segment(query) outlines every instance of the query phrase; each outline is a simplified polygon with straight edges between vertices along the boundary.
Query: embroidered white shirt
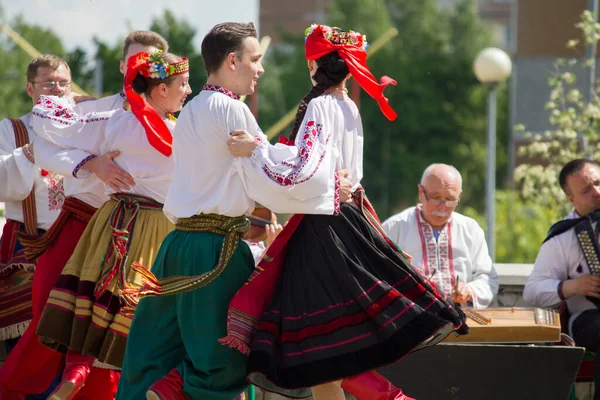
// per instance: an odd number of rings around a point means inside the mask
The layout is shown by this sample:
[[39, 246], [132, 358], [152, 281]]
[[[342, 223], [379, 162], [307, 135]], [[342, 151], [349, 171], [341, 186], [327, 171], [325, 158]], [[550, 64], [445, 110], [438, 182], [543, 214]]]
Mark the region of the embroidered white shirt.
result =
[[[576, 236], [575, 229], [571, 229], [550, 239], [542, 245], [536, 258], [533, 270], [526, 283], [523, 295], [524, 300], [533, 306], [548, 308], [557, 306], [561, 301], [557, 291], [559, 282], [570, 279], [574, 279], [582, 275], [589, 275], [590, 271]], [[570, 331], [573, 320], [585, 310], [597, 308], [593, 303], [587, 300], [585, 296], [576, 295], [567, 299], [566, 303], [570, 314], [569, 325]], [[565, 219], [579, 218], [577, 212], [573, 211]]]
[[[53, 173], [43, 174], [41, 169], [30, 162], [24, 153], [22, 148], [16, 148], [15, 136], [12, 124], [9, 119], [5, 119], [0, 122], [0, 200], [6, 203], [5, 217], [19, 222], [24, 222], [24, 220], [21, 201], [27, 197], [33, 188], [35, 188], [35, 195], [38, 227], [42, 229], [48, 229], [58, 216], [64, 199], [62, 176]], [[36, 134], [30, 124], [30, 114], [20, 117], [27, 129], [30, 143], [35, 142]]]
[[[73, 176], [74, 171], [84, 163], [92, 154], [84, 150], [71, 148], [63, 148], [49, 141], [40, 139], [34, 142], [35, 164], [47, 170], [56, 172], [64, 176], [64, 187], [66, 196], [72, 196], [95, 207], [101, 206], [108, 198], [105, 192], [105, 187], [102, 181], [92, 174], [87, 174], [82, 169], [77, 177]], [[84, 115], [90, 112], [102, 112], [123, 109], [124, 94], [119, 93], [96, 100], [78, 103], [75, 108], [77, 114]]]
[[471, 288], [473, 308], [487, 308], [498, 291], [498, 278], [489, 255], [484, 233], [476, 221], [457, 212], [453, 212], [450, 220], [442, 230], [436, 240], [431, 226], [422, 217], [418, 207], [412, 207], [398, 214], [391, 217], [383, 223], [383, 227], [388, 236], [405, 252], [412, 256], [412, 265], [419, 269], [428, 277], [435, 271], [432, 280], [441, 291], [448, 295], [451, 294], [458, 278]]
[[[185, 106], [180, 114], [174, 135], [173, 152], [175, 163], [174, 178], [165, 202], [164, 210], [167, 216], [174, 221], [178, 218], [183, 218], [202, 213], [212, 213], [229, 216], [237, 216], [252, 213], [256, 201], [276, 212], [289, 213], [309, 213], [332, 214], [339, 205], [339, 182], [330, 173], [330, 164], [320, 172], [313, 169], [297, 169], [296, 179], [305, 181], [300, 185], [285, 186], [277, 183], [261, 168], [268, 159], [274, 165], [280, 160], [300, 161], [296, 146], [270, 145], [246, 104], [223, 93], [210, 90], [204, 90]], [[252, 158], [235, 158], [228, 152], [227, 143], [231, 132], [237, 129], [246, 130], [261, 141], [260, 150], [256, 150]], [[321, 156], [322, 152], [312, 152], [309, 164], [313, 166], [313, 157]], [[272, 150], [281, 158], [275, 161], [270, 158], [275, 156]], [[296, 163], [289, 168], [296, 168]]]
[[[167, 157], [152, 147], [148, 141], [145, 130], [133, 113], [121, 109], [104, 112], [94, 112], [83, 115], [77, 114], [72, 102], [63, 98], [41, 96], [39, 104], [33, 109], [32, 124], [41, 137], [57, 146], [66, 149], [77, 149], [99, 155], [118, 150], [122, 153], [113, 160], [117, 165], [132, 175], [135, 183], [127, 192], [152, 198], [157, 201], [163, 203], [173, 175], [173, 156]], [[165, 119], [166, 126], [172, 131], [175, 126], [175, 122]], [[109, 186], [105, 186], [104, 193], [108, 195], [114, 192]]]
[[[333, 181], [336, 171], [343, 169], [348, 171], [348, 180], [353, 183], [353, 190], [359, 186], [363, 172], [363, 135], [361, 118], [356, 105], [349, 99], [341, 99], [332, 95], [324, 95], [311, 100], [295, 140], [295, 149], [290, 150], [289, 146], [281, 144], [271, 145], [265, 140], [261, 140], [252, 157], [257, 169], [246, 168], [249, 174], [258, 171], [270, 177], [270, 187], [277, 186], [287, 188], [285, 193], [289, 196], [300, 199], [307, 199], [324, 190], [326, 185]], [[311, 214], [321, 214], [317, 209]], [[270, 190], [282, 191], [278, 187]], [[323, 188], [317, 188], [320, 183]]]

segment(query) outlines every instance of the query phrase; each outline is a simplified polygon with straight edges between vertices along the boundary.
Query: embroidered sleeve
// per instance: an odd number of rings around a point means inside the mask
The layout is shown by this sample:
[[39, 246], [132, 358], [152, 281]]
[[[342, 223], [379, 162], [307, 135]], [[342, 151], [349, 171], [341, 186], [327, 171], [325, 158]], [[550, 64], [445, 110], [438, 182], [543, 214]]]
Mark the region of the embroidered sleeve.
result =
[[339, 172], [336, 171], [334, 176], [335, 178], [334, 200], [334, 215], [338, 215], [340, 212], [340, 190], [341, 186]]
[[28, 160], [33, 164], [35, 164], [35, 158], [33, 153], [32, 152], [30, 147], [31, 145], [27, 144], [29, 145], [25, 145], [22, 149], [23, 153]]
[[311, 118], [304, 122], [299, 132], [295, 142], [298, 152], [291, 157], [279, 161], [265, 154], [269, 149], [268, 145], [258, 145], [253, 156], [253, 160], [258, 163], [266, 175], [272, 180], [282, 186], [293, 186], [310, 180], [316, 173], [327, 155], [327, 149], [331, 134], [325, 134], [322, 122]]
[[[261, 131], [249, 110], [244, 109], [244, 114], [238, 120], [230, 123], [229, 132], [238, 129], [244, 129], [257, 138], [259, 143], [251, 157], [245, 157], [234, 160], [240, 174], [244, 178], [246, 191], [249, 197], [277, 212], [287, 213], [334, 214], [335, 176], [335, 161], [332, 156], [331, 142], [317, 137], [319, 132], [315, 129], [314, 142], [299, 135], [296, 146], [280, 144], [271, 145], [266, 137]], [[317, 120], [317, 111], [310, 112], [310, 105], [304, 125], [313, 126], [306, 121]]]
[[107, 122], [116, 110], [105, 112], [93, 112], [81, 115], [76, 112], [74, 103], [69, 99], [52, 96], [40, 96], [32, 111], [31, 124], [38, 135], [43, 139], [63, 148], [70, 149], [80, 149], [96, 155], [99, 144], [102, 142], [103, 133]]
[[89, 161], [97, 157], [96, 155], [90, 155], [82, 160], [79, 164], [77, 164], [72, 173], [72, 175], [76, 178], [83, 178], [87, 177], [92, 173], [88, 172], [85, 175], [87, 176], [78, 176], [78, 174], [81, 170], [82, 167]]
[[[34, 140], [34, 151], [36, 158], [36, 165], [42, 168], [59, 174], [65, 176], [71, 176], [77, 165], [81, 163], [82, 160], [92, 155], [88, 152], [77, 149], [64, 149], [48, 141], [41, 139]], [[84, 178], [90, 175], [88, 174], [83, 174], [88, 172], [82, 169], [78, 175], [79, 178]]]

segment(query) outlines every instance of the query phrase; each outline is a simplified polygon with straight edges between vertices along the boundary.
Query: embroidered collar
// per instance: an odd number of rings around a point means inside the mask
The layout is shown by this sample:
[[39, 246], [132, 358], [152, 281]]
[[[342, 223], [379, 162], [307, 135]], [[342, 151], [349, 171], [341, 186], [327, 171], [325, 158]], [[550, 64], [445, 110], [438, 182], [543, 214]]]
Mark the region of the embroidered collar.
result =
[[[432, 226], [424, 220], [421, 214], [421, 205], [418, 205], [415, 215], [418, 230], [421, 243], [422, 253], [423, 271], [426, 276], [431, 276], [430, 280], [445, 294], [451, 294], [456, 283], [456, 279], [454, 271], [451, 225], [450, 221], [443, 227], [439, 234], [438, 238], [435, 237]], [[440, 272], [434, 275], [434, 271]]]
[[202, 89], [202, 90], [213, 91], [221, 93], [235, 100], [240, 100], [241, 96], [237, 95], [228, 89], [215, 85], [211, 85], [205, 84]]

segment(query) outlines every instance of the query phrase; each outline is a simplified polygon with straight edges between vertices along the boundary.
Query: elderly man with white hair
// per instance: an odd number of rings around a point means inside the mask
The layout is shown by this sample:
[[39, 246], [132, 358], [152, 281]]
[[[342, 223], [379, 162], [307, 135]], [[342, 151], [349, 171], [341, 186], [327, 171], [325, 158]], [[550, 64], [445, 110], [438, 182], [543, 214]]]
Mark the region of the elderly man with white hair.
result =
[[462, 190], [462, 178], [457, 169], [452, 166], [444, 164], [431, 164], [424, 172], [418, 188], [419, 204], [391, 217], [383, 223], [383, 227], [389, 237], [405, 252], [413, 257], [412, 264], [419, 269], [436, 284], [439, 290], [452, 297], [453, 301], [460, 304], [466, 303], [476, 308], [487, 308], [498, 291], [498, 279], [490, 258], [483, 230], [475, 220], [454, 211], [459, 203]]

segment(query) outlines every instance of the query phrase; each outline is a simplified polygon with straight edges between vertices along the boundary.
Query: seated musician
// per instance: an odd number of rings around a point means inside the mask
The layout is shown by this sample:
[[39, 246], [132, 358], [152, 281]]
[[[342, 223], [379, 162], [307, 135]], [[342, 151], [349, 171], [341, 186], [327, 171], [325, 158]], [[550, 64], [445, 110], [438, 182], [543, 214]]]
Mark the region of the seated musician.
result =
[[453, 166], [442, 164], [432, 164], [424, 171], [418, 190], [419, 204], [391, 217], [383, 223], [383, 227], [389, 237], [405, 252], [413, 257], [412, 264], [418, 268], [436, 284], [439, 289], [451, 297], [455, 303], [466, 303], [475, 308], [487, 308], [498, 291], [498, 278], [489, 255], [483, 231], [475, 220], [454, 211], [459, 202], [462, 189], [462, 179], [460, 173]]
[[[537, 256], [533, 270], [526, 284], [523, 295], [525, 301], [536, 307], [555, 307], [562, 301], [566, 301], [570, 317], [568, 322], [569, 332], [578, 346], [586, 347], [589, 351], [597, 352], [600, 345], [600, 281], [600, 253], [598, 249], [598, 234], [600, 227], [597, 222], [600, 218], [600, 167], [597, 162], [586, 159], [576, 159], [566, 164], [559, 173], [559, 183], [569, 202], [573, 205], [574, 209], [564, 220], [553, 225]], [[600, 357], [596, 357], [594, 377], [596, 386], [595, 399], [600, 399]]]

